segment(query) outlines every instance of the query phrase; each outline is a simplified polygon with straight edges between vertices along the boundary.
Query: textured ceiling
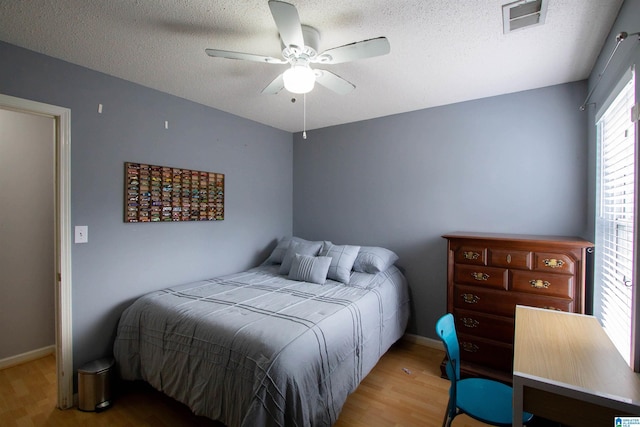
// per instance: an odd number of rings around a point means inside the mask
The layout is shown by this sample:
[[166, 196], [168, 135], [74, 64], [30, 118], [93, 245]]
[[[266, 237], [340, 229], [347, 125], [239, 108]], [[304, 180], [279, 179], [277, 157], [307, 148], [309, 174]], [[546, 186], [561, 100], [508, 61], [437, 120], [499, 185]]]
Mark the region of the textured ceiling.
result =
[[[545, 24], [503, 35], [501, 6], [512, 0], [323, 0], [291, 0], [298, 10], [301, 22], [317, 28], [321, 35], [319, 51], [370, 38], [386, 35], [391, 45], [391, 54], [349, 63], [322, 66], [356, 85], [356, 89], [348, 95], [338, 95], [319, 85], [306, 97], [307, 114], [306, 127], [312, 129], [480, 98], [587, 79], [623, 0], [549, 0]], [[261, 94], [261, 90], [288, 66], [207, 57], [205, 47], [281, 57], [278, 33], [266, 0], [14, 0], [0, 0], [0, 40], [112, 75], [294, 133], [303, 129], [302, 98], [292, 104], [293, 95], [284, 90], [276, 95]]]

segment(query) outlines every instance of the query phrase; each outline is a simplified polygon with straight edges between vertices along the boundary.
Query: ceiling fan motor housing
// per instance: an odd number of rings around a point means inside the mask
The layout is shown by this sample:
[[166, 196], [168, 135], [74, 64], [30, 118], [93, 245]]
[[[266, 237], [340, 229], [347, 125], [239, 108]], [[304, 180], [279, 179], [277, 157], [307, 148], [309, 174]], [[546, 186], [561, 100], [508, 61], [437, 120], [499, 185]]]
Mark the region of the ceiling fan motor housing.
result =
[[306, 63], [312, 61], [317, 55], [320, 38], [320, 34], [318, 30], [308, 25], [301, 25], [304, 42], [305, 46], [285, 46], [281, 39], [281, 46], [283, 47], [282, 54], [285, 59], [291, 63], [300, 62], [295, 59], [306, 59]]

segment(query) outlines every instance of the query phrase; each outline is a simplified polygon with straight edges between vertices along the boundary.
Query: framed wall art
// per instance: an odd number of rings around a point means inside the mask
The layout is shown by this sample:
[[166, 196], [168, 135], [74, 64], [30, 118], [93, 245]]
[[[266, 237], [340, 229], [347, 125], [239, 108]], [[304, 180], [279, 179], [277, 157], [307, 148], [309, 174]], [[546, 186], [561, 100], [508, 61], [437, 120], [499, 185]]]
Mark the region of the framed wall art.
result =
[[124, 219], [125, 223], [150, 222], [211, 221], [219, 221], [224, 219], [224, 174], [212, 172], [208, 172], [139, 163], [125, 162], [125, 188]]

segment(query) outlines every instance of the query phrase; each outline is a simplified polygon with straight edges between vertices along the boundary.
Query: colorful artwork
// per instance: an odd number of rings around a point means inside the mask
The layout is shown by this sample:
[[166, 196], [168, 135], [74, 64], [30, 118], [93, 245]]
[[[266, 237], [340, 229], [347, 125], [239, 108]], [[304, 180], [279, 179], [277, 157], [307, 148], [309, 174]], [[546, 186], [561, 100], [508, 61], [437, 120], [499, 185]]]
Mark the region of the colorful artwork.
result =
[[224, 174], [136, 163], [125, 162], [125, 208], [124, 221], [129, 223], [136, 222], [200, 221], [219, 221], [224, 219]]

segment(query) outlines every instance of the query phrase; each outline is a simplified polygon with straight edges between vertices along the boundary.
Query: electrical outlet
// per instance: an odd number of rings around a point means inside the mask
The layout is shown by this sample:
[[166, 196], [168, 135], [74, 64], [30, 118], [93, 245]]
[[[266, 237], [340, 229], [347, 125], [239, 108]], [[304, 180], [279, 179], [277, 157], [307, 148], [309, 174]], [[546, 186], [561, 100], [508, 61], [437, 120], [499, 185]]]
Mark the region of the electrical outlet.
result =
[[87, 243], [88, 241], [88, 226], [75, 226], [75, 243]]

